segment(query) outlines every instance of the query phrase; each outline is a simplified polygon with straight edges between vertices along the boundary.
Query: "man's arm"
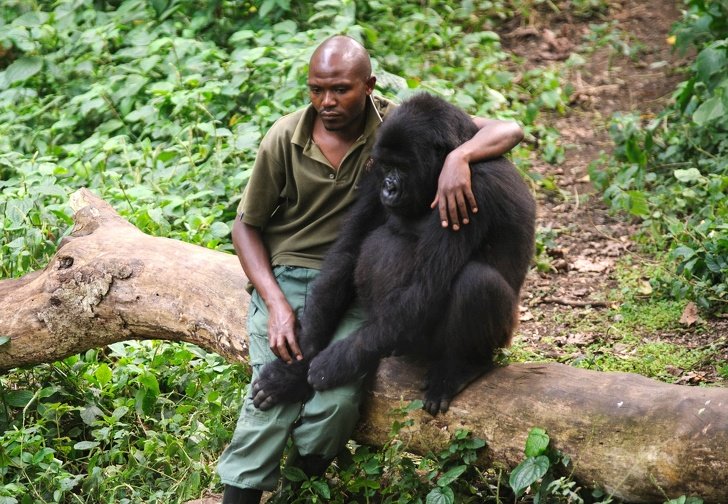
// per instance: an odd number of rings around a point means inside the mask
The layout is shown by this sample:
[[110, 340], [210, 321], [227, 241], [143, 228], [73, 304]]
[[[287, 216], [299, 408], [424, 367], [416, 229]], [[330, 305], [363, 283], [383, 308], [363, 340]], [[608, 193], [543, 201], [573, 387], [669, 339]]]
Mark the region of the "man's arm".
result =
[[298, 360], [303, 358], [295, 333], [296, 317], [274, 277], [268, 252], [263, 241], [259, 228], [245, 223], [238, 216], [233, 224], [232, 239], [236, 253], [246, 275], [265, 303], [269, 313], [268, 324], [268, 331], [269, 345], [274, 354], [289, 364], [294, 358]]
[[437, 194], [430, 208], [438, 207], [443, 228], [451, 225], [453, 230], [457, 231], [460, 227], [460, 222], [467, 225], [469, 221], [469, 207], [471, 213], [478, 213], [477, 203], [471, 190], [470, 163], [497, 157], [504, 155], [517, 145], [523, 139], [524, 133], [520, 126], [515, 122], [481, 118], [476, 116], [473, 120], [480, 129], [472, 138], [454, 150], [447, 156], [439, 178]]

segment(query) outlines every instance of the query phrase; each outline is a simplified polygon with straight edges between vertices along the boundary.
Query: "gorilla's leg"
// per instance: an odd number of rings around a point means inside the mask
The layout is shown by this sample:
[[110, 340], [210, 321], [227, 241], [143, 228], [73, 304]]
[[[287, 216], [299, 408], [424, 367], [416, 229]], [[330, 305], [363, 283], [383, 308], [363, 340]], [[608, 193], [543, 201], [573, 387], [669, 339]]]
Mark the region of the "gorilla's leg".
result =
[[473, 261], [467, 265], [457, 278], [450, 293], [448, 308], [433, 337], [433, 361], [427, 375], [424, 387], [426, 391], [424, 409], [433, 415], [447, 411], [451, 400], [472, 381], [492, 367], [493, 354], [497, 348], [507, 345], [515, 325], [517, 304], [517, 296], [497, 270], [486, 264]]
[[314, 358], [309, 366], [308, 383], [317, 390], [326, 390], [350, 382], [363, 376], [376, 367], [379, 361], [380, 357], [391, 354], [394, 348], [393, 343], [385, 341], [377, 324], [369, 321], [347, 339], [333, 343]]

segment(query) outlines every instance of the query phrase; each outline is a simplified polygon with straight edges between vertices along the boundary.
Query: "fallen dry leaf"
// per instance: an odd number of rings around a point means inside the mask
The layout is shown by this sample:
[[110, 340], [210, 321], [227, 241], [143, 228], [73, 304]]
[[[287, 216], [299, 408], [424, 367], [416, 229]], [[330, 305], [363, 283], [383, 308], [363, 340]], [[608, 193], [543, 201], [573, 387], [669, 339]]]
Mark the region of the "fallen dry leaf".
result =
[[686, 306], [684, 310], [680, 319], [680, 324], [685, 325], [689, 327], [696, 323], [699, 320], [698, 309], [696, 304], [690, 301]]
[[594, 261], [584, 258], [577, 258], [572, 264], [572, 269], [581, 272], [591, 272], [600, 273], [605, 271], [611, 267], [612, 262], [608, 260], [602, 260]]

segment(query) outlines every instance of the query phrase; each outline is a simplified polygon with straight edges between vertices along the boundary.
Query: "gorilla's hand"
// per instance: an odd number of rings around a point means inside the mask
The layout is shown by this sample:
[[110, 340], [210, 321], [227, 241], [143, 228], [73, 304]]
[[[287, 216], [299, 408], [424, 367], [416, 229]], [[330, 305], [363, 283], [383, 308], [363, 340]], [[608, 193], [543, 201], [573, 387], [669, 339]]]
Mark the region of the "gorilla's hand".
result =
[[259, 375], [252, 385], [252, 396], [255, 407], [264, 411], [280, 403], [291, 403], [304, 401], [310, 397], [312, 390], [306, 381], [306, 374], [308, 367], [307, 361], [297, 361], [287, 364], [281, 360], [276, 360], [264, 366]]

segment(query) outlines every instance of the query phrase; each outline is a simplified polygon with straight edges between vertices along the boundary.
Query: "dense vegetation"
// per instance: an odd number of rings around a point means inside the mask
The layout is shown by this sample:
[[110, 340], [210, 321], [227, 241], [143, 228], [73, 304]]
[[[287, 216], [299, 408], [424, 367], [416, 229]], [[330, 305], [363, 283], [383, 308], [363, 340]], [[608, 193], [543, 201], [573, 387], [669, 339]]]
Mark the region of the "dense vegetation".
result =
[[689, 0], [687, 15], [675, 30], [677, 48], [682, 51], [697, 50], [697, 54], [684, 82], [675, 91], [672, 104], [654, 119], [645, 124], [636, 114], [617, 117], [610, 128], [616, 145], [616, 162], [591, 171], [592, 178], [614, 208], [627, 211], [643, 221], [647, 249], [653, 252], [666, 250], [665, 265], [653, 279], [654, 287], [665, 295], [678, 299], [688, 298], [696, 300], [701, 307], [713, 311], [728, 311], [728, 138], [728, 127], [725, 120], [728, 111], [728, 3]]
[[[143, 231], [229, 251], [229, 227], [261, 135], [281, 115], [305, 103], [305, 65], [315, 44], [330, 34], [345, 32], [363, 40], [372, 52], [381, 92], [398, 99], [420, 89], [441, 93], [473, 114], [517, 119], [539, 146], [535, 154], [556, 163], [564, 156], [555, 131], [540, 121], [544, 112], [566, 109], [565, 88], [556, 69], [523, 70], [520, 62], [502, 50], [496, 30], [500, 22], [515, 15], [528, 16], [541, 1], [420, 2], [366, 1], [212, 0], [206, 3], [189, 0], [5, 0], [0, 7], [0, 259], [0, 277], [16, 277], [43, 266], [71, 224], [68, 195], [78, 187], [89, 186]], [[150, 342], [119, 344], [2, 377], [0, 387], [0, 504], [47, 502], [184, 502], [215, 486], [214, 463], [231, 433], [247, 378], [245, 370], [192, 346]], [[643, 218], [656, 239], [664, 236], [682, 267], [661, 282], [673, 295], [694, 297], [710, 308], [725, 301], [726, 243], [726, 137], [720, 114], [728, 105], [728, 83], [725, 79], [726, 31], [724, 3], [694, 2], [677, 39], [684, 45], [699, 44], [702, 49], [688, 82], [679, 89], [675, 105], [653, 124], [642, 125], [637, 118], [625, 118], [614, 126], [623, 164], [593, 174], [614, 205]], [[473, 466], [474, 454], [483, 442], [459, 431], [450, 450], [417, 460], [408, 456], [398, 432], [407, 422], [404, 409], [395, 416], [391, 440], [381, 451], [355, 446], [352, 465], [340, 468], [334, 481], [305, 482], [300, 499], [365, 500], [377, 495], [388, 502], [434, 502], [511, 500], [535, 482], [531, 494], [580, 503], [574, 483], [552, 475], [554, 467], [569, 459], [548, 449], [547, 434], [536, 431], [529, 437], [524, 464], [510, 477], [495, 469], [482, 473]], [[553, 184], [528, 170], [533, 154], [524, 146], [512, 156], [537, 189], [553, 190]], [[601, 0], [560, 2], [579, 16], [592, 16], [606, 6]]]

